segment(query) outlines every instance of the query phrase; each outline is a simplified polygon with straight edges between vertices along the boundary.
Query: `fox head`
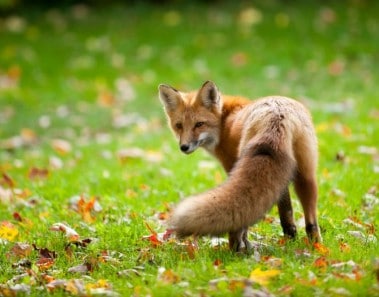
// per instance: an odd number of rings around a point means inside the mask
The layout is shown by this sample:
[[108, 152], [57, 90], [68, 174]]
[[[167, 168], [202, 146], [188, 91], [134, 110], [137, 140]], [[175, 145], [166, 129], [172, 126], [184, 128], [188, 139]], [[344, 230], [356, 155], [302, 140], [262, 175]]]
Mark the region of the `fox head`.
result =
[[179, 141], [180, 150], [184, 153], [189, 154], [196, 150], [198, 147], [202, 147], [212, 152], [219, 142], [220, 126], [221, 120], [222, 100], [220, 94], [215, 84], [210, 81], [206, 81], [203, 85], [197, 92], [183, 93], [167, 85], [163, 84], [159, 85], [159, 96], [165, 110], [169, 124], [173, 132]]

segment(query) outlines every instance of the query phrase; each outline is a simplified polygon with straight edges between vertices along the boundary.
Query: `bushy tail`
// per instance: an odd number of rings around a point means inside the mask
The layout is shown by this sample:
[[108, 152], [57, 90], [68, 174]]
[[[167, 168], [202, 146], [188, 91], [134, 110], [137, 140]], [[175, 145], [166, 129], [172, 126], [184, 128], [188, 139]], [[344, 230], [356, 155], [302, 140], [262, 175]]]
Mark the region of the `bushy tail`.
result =
[[272, 139], [260, 140], [256, 141], [252, 140], [247, 146], [228, 178], [223, 184], [207, 192], [189, 197], [180, 202], [174, 210], [169, 220], [169, 228], [173, 229], [179, 237], [194, 235], [216, 235], [239, 230], [255, 223], [263, 217], [279, 199], [293, 177], [295, 169], [295, 162], [286, 151]]

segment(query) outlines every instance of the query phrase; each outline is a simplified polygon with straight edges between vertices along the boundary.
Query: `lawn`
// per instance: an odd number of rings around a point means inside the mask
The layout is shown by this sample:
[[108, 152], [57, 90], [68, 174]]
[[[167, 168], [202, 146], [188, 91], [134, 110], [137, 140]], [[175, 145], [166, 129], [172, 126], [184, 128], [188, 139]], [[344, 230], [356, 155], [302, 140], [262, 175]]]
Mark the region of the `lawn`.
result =
[[[171, 5], [134, 4], [91, 7], [83, 5], [55, 8], [32, 7], [0, 16], [0, 296], [65, 296], [131, 296], [379, 296], [379, 100], [378, 96], [379, 64], [379, 3], [375, 1], [273, 1], [207, 4], [194, 2]], [[207, 79], [213, 80], [223, 93], [243, 95], [253, 99], [262, 96], [277, 94], [297, 98], [310, 108], [318, 134], [320, 158], [318, 171], [319, 193], [319, 221], [323, 238], [323, 244], [311, 245], [305, 238], [302, 209], [293, 193], [293, 201], [299, 236], [292, 241], [283, 238], [276, 207], [259, 223], [250, 228], [249, 237], [255, 247], [251, 254], [235, 254], [228, 250], [224, 236], [219, 239], [202, 238], [197, 249], [190, 240], [164, 239], [164, 221], [170, 210], [181, 198], [210, 188], [222, 182], [226, 176], [218, 162], [201, 150], [187, 156], [181, 153], [177, 143], [168, 128], [157, 90], [159, 83], [167, 83], [181, 90], [197, 89]]]

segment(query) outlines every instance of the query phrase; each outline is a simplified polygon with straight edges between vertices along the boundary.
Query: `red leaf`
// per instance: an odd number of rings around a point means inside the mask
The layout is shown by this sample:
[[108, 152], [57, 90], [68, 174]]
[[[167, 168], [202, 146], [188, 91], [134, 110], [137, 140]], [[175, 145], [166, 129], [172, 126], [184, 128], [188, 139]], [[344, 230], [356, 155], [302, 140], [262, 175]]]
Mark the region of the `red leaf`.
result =
[[162, 243], [158, 238], [158, 234], [151, 228], [147, 222], [145, 222], [145, 225], [150, 232], [151, 234], [147, 236], [144, 236], [143, 239], [148, 240], [149, 240], [151, 244], [155, 247], [162, 244]]
[[318, 258], [314, 261], [313, 265], [318, 268], [322, 269], [326, 269], [326, 268], [329, 264], [327, 259], [325, 259], [327, 258], [323, 256]]
[[13, 214], [13, 218], [17, 221], [20, 222], [24, 221], [23, 220], [21, 216], [18, 212], [14, 212]]

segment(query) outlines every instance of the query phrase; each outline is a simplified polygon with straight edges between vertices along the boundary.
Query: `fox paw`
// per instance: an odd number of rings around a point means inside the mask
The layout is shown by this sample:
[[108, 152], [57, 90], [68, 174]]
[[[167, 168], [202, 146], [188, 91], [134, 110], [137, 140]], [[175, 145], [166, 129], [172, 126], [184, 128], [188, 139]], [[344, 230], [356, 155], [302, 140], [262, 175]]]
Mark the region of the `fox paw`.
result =
[[319, 228], [316, 224], [309, 224], [307, 225], [306, 226], [306, 232], [308, 237], [311, 242], [322, 242], [322, 239]]
[[244, 253], [245, 252], [249, 252], [252, 250], [252, 246], [248, 239], [247, 240], [248, 229], [246, 228], [234, 232], [230, 232], [229, 235], [229, 246], [232, 251], [236, 252], [240, 252]]

